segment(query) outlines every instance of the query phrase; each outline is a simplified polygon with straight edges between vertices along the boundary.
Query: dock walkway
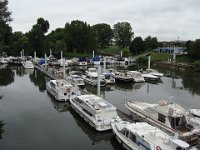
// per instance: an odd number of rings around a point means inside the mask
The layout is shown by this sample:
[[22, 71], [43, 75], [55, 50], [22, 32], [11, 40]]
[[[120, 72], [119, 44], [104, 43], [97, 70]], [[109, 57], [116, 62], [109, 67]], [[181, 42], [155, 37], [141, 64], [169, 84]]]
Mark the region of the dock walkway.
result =
[[[47, 76], [51, 78], [52, 79], [56, 79], [54, 80], [59, 79], [61, 78], [57, 75], [55, 75], [46, 70], [44, 66], [39, 66], [41, 65], [34, 64], [34, 67], [38, 70], [45, 74]], [[119, 117], [130, 121], [131, 119], [132, 121], [132, 119], [129, 114], [126, 113], [121, 111], [122, 110], [117, 109], [117, 114], [118, 112]], [[91, 94], [89, 92], [83, 89], [79, 89], [82, 95], [83, 94]]]

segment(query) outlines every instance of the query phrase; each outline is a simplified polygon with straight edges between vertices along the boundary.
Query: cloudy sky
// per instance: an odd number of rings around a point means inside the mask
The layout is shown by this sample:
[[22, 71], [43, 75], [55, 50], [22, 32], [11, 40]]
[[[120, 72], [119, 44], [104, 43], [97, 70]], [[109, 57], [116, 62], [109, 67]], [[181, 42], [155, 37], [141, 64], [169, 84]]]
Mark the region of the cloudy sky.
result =
[[9, 0], [9, 9], [12, 13], [12, 17], [14, 20], [11, 24], [14, 31], [21, 31], [25, 32], [29, 31], [36, 22], [39, 17], [43, 17], [44, 19], [49, 21], [50, 25], [50, 31], [55, 29], [59, 27], [64, 27], [65, 23], [74, 20], [79, 20], [84, 21], [91, 25], [99, 23], [107, 23], [112, 27], [115, 23], [125, 21], [130, 23], [136, 36], [140, 36], [144, 38], [149, 35], [157, 37], [159, 41], [168, 40], [166, 41], [179, 39], [182, 40], [192, 40], [200, 38], [200, 0]]

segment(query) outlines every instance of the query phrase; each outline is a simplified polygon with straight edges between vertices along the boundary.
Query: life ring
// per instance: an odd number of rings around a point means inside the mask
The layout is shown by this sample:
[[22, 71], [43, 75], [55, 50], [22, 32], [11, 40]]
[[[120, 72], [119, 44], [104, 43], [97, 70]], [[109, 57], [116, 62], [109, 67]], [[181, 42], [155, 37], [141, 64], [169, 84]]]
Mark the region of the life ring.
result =
[[156, 146], [156, 150], [163, 150], [158, 146]]

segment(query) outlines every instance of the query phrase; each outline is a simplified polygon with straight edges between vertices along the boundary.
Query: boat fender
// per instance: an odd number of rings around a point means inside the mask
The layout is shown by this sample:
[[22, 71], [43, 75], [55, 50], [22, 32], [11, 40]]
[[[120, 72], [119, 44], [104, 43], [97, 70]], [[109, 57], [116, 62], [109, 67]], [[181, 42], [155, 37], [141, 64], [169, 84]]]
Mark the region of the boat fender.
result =
[[158, 146], [156, 146], [156, 150], [163, 150]]

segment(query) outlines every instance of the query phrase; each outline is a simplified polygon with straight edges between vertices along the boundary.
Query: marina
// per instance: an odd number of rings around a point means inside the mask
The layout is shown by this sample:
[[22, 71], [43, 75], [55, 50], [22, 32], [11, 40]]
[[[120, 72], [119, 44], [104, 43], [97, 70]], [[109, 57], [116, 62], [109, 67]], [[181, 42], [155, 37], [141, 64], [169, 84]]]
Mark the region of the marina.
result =
[[[17, 139], [24, 140], [24, 137], [30, 142], [24, 144], [24, 148], [28, 148], [33, 144], [39, 143], [34, 132], [36, 132], [42, 142], [37, 147], [43, 147], [43, 149], [54, 149], [56, 146], [63, 150], [67, 143], [74, 148], [72, 149], [79, 149], [80, 147], [76, 145], [74, 140], [66, 143], [66, 139], [70, 140], [70, 136], [77, 137], [82, 140], [78, 141], [84, 149], [102, 149], [103, 146], [106, 149], [120, 149], [123, 147], [118, 144], [111, 131], [104, 131], [103, 133], [99, 133], [81, 118], [70, 106], [70, 102], [57, 102], [55, 98], [51, 94], [47, 93], [46, 86], [46, 79], [45, 75], [53, 79], [59, 79], [60, 75], [54, 75], [49, 72], [50, 68], [45, 68], [45, 66], [41, 66], [35, 65], [35, 69], [31, 72], [26, 72], [22, 66], [8, 65], [1, 69], [9, 71], [11, 75], [11, 79], [8, 83], [1, 87], [1, 92], [2, 98], [0, 102], [1, 117], [6, 124], [3, 126], [4, 132], [0, 141], [0, 148], [2, 149], [6, 147], [9, 148], [7, 144], [10, 140], [10, 135], [15, 134], [12, 138], [13, 144], [16, 147], [21, 147]], [[157, 84], [148, 82], [142, 83], [132, 83], [128, 84], [118, 83], [101, 88], [100, 96], [116, 107], [118, 114], [121, 118], [131, 120], [129, 113], [124, 104], [126, 100], [143, 99], [148, 102], [155, 102], [164, 97], [170, 97], [173, 92], [176, 102], [182, 104], [186, 109], [193, 108], [199, 108], [199, 93], [195, 90], [199, 89], [188, 87], [185, 83], [187, 80], [187, 74], [182, 74], [181, 77], [175, 78], [162, 76], [162, 83], [158, 82]], [[97, 87], [90, 86], [88, 89], [86, 85], [86, 88], [81, 90], [81, 93], [88, 93], [97, 94]], [[52, 134], [55, 136], [53, 144], [49, 144], [51, 135]], [[22, 126], [19, 124], [15, 124], [21, 119], [25, 119]], [[20, 129], [24, 136], [19, 135], [17, 130], [13, 130], [17, 128]], [[13, 90], [13, 94], [8, 95], [9, 90]], [[46, 124], [50, 125], [47, 129], [43, 130]], [[193, 101], [192, 103], [184, 98], [185, 97]], [[71, 67], [66, 67], [66, 70], [71, 70]], [[25, 112], [27, 117], [22, 117]], [[25, 120], [29, 119], [33, 120], [28, 122]], [[49, 143], [43, 146], [43, 142]], [[0, 74], [7, 73], [3, 71]], [[11, 102], [10, 99], [16, 100]], [[15, 123], [12, 126], [11, 122]], [[21, 87], [28, 87], [25, 89]], [[131, 67], [130, 70], [134, 70]], [[188, 88], [184, 88], [185, 85]], [[15, 105], [14, 109], [12, 105]], [[31, 127], [32, 131], [29, 131]], [[71, 133], [71, 136], [67, 135]], [[33, 128], [32, 126], [37, 126]]]
[[0, 0], [0, 150], [107, 150], [200, 150], [200, 40], [196, 34], [200, 32], [198, 15], [200, 2], [164, 1], [155, 1], [155, 6], [148, 0], [135, 1], [92, 1], [88, 4], [84, 1], [71, 2], [67, 0], [61, 2], [49, 0], [45, 1], [23, 1], [19, 3], [13, 0]]

